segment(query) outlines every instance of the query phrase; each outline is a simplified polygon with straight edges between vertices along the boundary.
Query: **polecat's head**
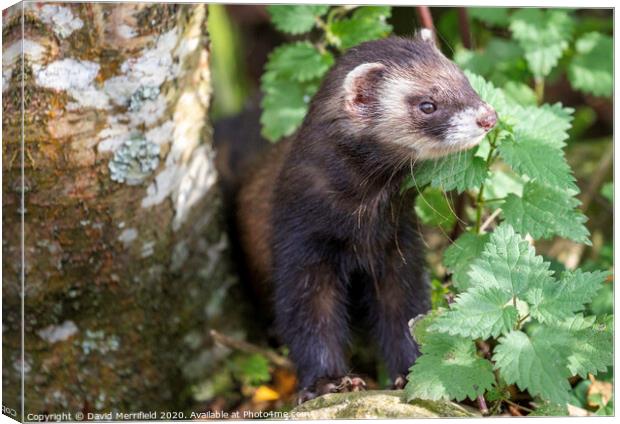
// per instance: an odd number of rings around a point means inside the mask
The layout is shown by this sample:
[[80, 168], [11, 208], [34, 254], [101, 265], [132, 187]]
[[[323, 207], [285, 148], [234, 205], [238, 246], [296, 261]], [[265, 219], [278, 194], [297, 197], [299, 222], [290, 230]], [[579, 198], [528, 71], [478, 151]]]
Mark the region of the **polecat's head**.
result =
[[366, 43], [352, 49], [342, 57], [343, 67], [339, 73], [341, 84], [339, 101], [346, 113], [348, 130], [361, 134], [372, 134], [382, 142], [393, 143], [410, 148], [418, 159], [436, 158], [452, 152], [468, 149], [478, 144], [495, 125], [497, 116], [493, 108], [481, 100], [461, 70], [437, 49], [430, 30], [423, 30], [414, 39], [392, 38]]

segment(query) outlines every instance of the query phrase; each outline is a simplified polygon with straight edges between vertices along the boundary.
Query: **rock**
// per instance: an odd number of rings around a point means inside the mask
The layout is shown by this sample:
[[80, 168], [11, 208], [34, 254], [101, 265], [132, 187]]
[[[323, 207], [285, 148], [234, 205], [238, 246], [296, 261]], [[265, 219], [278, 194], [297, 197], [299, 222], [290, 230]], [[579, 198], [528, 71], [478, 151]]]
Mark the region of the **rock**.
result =
[[327, 394], [302, 404], [291, 411], [291, 416], [295, 419], [334, 419], [341, 418], [352, 419], [395, 418], [426, 418], [449, 417], [475, 417], [480, 415], [477, 411], [471, 408], [447, 401], [414, 400], [408, 403], [404, 399], [404, 392], [400, 390], [373, 390], [369, 391]]

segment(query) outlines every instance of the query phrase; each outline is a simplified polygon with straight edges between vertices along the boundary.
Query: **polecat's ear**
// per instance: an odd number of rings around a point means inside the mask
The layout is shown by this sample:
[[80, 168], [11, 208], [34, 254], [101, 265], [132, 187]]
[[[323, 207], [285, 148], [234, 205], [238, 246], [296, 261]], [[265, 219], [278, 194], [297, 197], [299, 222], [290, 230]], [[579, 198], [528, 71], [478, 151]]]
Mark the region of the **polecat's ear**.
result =
[[344, 80], [343, 87], [345, 95], [345, 108], [348, 113], [355, 117], [362, 118], [366, 116], [370, 110], [369, 106], [377, 99], [377, 86], [385, 70], [385, 65], [378, 63], [365, 63], [358, 66], [348, 73]]

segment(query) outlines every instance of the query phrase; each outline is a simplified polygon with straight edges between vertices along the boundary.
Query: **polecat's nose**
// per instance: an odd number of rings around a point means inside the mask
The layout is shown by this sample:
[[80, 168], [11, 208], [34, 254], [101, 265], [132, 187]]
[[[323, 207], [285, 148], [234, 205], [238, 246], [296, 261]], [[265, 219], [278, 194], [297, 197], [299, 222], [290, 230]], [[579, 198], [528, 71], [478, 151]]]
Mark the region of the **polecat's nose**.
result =
[[485, 111], [479, 116], [476, 121], [477, 125], [487, 131], [494, 127], [497, 121], [497, 115], [494, 109], [489, 107], [485, 107]]

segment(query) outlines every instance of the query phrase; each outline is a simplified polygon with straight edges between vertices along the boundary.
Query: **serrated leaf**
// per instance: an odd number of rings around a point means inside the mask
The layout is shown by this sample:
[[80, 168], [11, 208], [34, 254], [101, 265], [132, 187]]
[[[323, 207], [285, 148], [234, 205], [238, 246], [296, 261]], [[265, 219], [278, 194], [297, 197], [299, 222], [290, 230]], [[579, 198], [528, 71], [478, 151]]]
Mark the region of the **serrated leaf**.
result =
[[478, 187], [485, 179], [488, 173], [485, 161], [481, 158], [475, 156], [474, 150], [469, 150], [464, 152], [458, 152], [439, 159], [423, 161], [415, 168], [413, 179], [406, 185], [409, 187], [421, 187], [430, 183], [432, 187], [440, 188], [446, 191], [455, 189], [460, 193], [467, 189]]
[[554, 323], [571, 317], [576, 312], [584, 310], [585, 304], [590, 302], [601, 287], [601, 283], [605, 280], [607, 273], [603, 272], [583, 272], [579, 270], [571, 272], [565, 272], [560, 281], [544, 284], [536, 284], [529, 287], [523, 297], [528, 302], [531, 316], [543, 323]]
[[499, 144], [498, 150], [502, 159], [507, 163], [516, 171], [533, 179], [537, 179], [551, 186], [560, 189], [568, 189], [578, 192], [578, 188], [575, 183], [575, 179], [561, 149], [561, 148], [548, 144], [542, 143], [538, 137], [533, 137], [526, 134], [518, 134], [515, 130], [515, 138], [511, 140], [505, 140]]
[[611, 97], [613, 89], [613, 38], [598, 32], [590, 32], [580, 37], [575, 44], [576, 53], [568, 67], [568, 77], [573, 87], [584, 92], [599, 96]]
[[512, 299], [511, 293], [496, 287], [491, 288], [475, 287], [457, 296], [454, 303], [450, 305], [451, 309], [438, 317], [430, 327], [430, 331], [437, 331], [454, 335], [458, 335], [466, 337], [486, 339], [507, 333], [512, 330], [517, 321], [518, 312], [516, 308], [508, 302]]
[[523, 83], [514, 81], [508, 81], [503, 87], [503, 91], [508, 98], [517, 103], [524, 106], [537, 106], [537, 98], [534, 90], [527, 85]]
[[386, 36], [392, 32], [392, 26], [387, 23], [387, 19], [391, 16], [391, 7], [387, 6], [364, 6], [356, 9], [350, 18], [334, 21], [329, 27], [330, 36], [334, 37], [335, 44], [342, 49], [348, 49], [363, 42], [378, 39]]
[[529, 67], [536, 78], [545, 78], [557, 64], [563, 53], [568, 47], [573, 31], [573, 21], [566, 11], [553, 9], [543, 10], [536, 8], [524, 8], [513, 13], [511, 17], [510, 29], [513, 35], [525, 52], [525, 56]]
[[467, 274], [473, 261], [479, 257], [484, 249], [485, 244], [490, 240], [490, 234], [475, 234], [467, 232], [459, 237], [452, 245], [445, 250], [444, 255], [444, 264], [452, 273], [452, 282], [455, 287], [461, 291], [467, 290], [470, 286], [469, 278]]
[[278, 30], [292, 34], [299, 34], [310, 31], [316, 25], [316, 19], [326, 13], [330, 6], [323, 5], [301, 5], [297, 6], [291, 5], [269, 5], [267, 9], [272, 18], [272, 22]]
[[418, 194], [415, 201], [415, 210], [417, 215], [425, 225], [442, 227], [445, 230], [452, 228], [456, 222], [456, 217], [452, 207], [449, 202], [445, 193], [438, 189], [428, 187], [423, 192]]
[[514, 130], [516, 139], [525, 138], [529, 138], [537, 140], [540, 144], [544, 144], [552, 147], [561, 148], [566, 145], [565, 140], [569, 138], [568, 130], [570, 129], [573, 116], [574, 109], [563, 107], [559, 102], [552, 105], [546, 104], [539, 107], [518, 107], [513, 109], [512, 116], [515, 121]]
[[321, 53], [309, 42], [302, 41], [294, 43], [282, 45], [273, 50], [265, 67], [267, 74], [271, 74], [275, 77], [303, 82], [322, 77], [332, 65], [334, 61], [333, 56], [328, 52]]
[[503, 212], [506, 222], [510, 223], [519, 233], [530, 234], [534, 239], [549, 238], [556, 235], [571, 239], [577, 242], [589, 244], [589, 232], [583, 223], [588, 219], [577, 208], [580, 204], [579, 200], [571, 196], [571, 193], [565, 190], [560, 190], [541, 184], [536, 181], [530, 181], [523, 187], [523, 193], [521, 197], [513, 194], [508, 195], [502, 207]]
[[466, 70], [464, 72], [472, 87], [478, 94], [482, 100], [491, 105], [497, 113], [500, 120], [511, 113], [512, 107], [509, 103], [504, 93], [482, 77]]
[[493, 387], [494, 379], [491, 363], [477, 356], [475, 346], [472, 340], [445, 334], [431, 332], [426, 335], [424, 342], [421, 346], [422, 355], [411, 368], [405, 393], [408, 400], [418, 398], [435, 400], [442, 399], [455, 399], [459, 401], [467, 398], [474, 399]]
[[471, 7], [467, 8], [468, 14], [473, 18], [488, 24], [492, 26], [496, 26], [503, 27], [507, 26], [509, 22], [508, 9], [503, 7]]
[[[604, 372], [613, 362], [613, 342], [612, 323], [610, 317], [607, 317], [594, 322], [594, 317], [583, 317], [583, 315], [579, 314], [563, 322], [560, 327], [569, 331], [567, 335], [561, 339], [565, 344], [565, 349], [570, 353], [568, 356], [568, 367], [572, 375], [579, 375], [585, 379], [589, 373], [595, 375], [599, 372]], [[557, 330], [552, 330], [557, 334]]]
[[566, 356], [558, 347], [549, 342], [546, 338], [534, 335], [530, 337], [521, 331], [513, 331], [499, 339], [499, 343], [494, 350], [493, 360], [503, 379], [510, 384], [516, 384], [522, 390], [527, 390], [533, 396], [539, 395], [544, 399], [560, 404], [564, 404], [568, 401], [570, 386], [567, 380], [569, 373], [566, 367]]
[[543, 261], [542, 257], [536, 255], [534, 250], [527, 241], [517, 234], [509, 224], [503, 223], [491, 234], [490, 239], [479, 258], [472, 263], [469, 273], [471, 286], [476, 286], [499, 289], [509, 293], [515, 297], [520, 297], [531, 284], [548, 284], [553, 281], [551, 277], [552, 273], [549, 269], [549, 263]]
[[261, 105], [263, 109], [260, 121], [262, 125], [262, 135], [271, 141], [275, 141], [285, 136], [289, 136], [296, 130], [303, 120], [306, 114], [309, 102], [312, 96], [316, 91], [318, 87], [312, 84], [303, 84], [298, 82], [275, 78], [271, 75], [264, 73], [261, 85], [264, 95]]
[[[492, 171], [490, 175], [485, 182], [484, 200], [497, 199], [502, 199], [511, 194], [521, 197], [523, 192], [523, 188], [526, 182], [519, 176], [513, 172], [508, 171], [506, 172], [498, 169]], [[487, 204], [491, 209], [502, 204], [494, 201]]]

